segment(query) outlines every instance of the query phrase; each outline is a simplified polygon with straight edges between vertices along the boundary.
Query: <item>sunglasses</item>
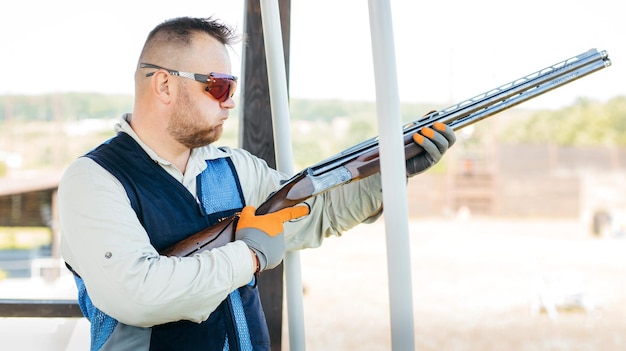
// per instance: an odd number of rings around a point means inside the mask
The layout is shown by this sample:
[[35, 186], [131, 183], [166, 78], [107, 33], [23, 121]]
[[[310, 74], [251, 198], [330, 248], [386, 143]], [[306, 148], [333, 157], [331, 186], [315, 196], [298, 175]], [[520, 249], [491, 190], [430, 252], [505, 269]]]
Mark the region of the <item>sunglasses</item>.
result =
[[[217, 100], [221, 102], [225, 102], [234, 95], [237, 84], [237, 77], [231, 75], [220, 73], [211, 72], [211, 73], [207, 75], [173, 70], [148, 63], [140, 63], [140, 68], [149, 68], [166, 70], [169, 74], [194, 80], [209, 85], [204, 89]], [[157, 72], [146, 73], [146, 78], [151, 76]]]

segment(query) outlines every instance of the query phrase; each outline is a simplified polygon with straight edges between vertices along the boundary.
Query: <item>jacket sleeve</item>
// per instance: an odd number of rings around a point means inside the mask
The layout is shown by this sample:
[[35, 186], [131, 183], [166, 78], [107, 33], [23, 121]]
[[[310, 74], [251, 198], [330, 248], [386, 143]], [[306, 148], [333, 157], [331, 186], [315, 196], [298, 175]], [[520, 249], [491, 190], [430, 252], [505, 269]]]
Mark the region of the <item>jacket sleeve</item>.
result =
[[[311, 208], [311, 213], [304, 218], [285, 223], [285, 234], [287, 249], [292, 250], [317, 247], [321, 245], [324, 238], [330, 236], [338, 236], [347, 230], [361, 223], [368, 222], [376, 219], [382, 212], [382, 194], [380, 173], [336, 188], [305, 201]], [[268, 167], [265, 162], [242, 150], [233, 150], [233, 160], [237, 169], [247, 203], [251, 205], [258, 206], [289, 177]]]
[[382, 212], [382, 196], [380, 174], [376, 174], [367, 178], [338, 187], [305, 201], [312, 208], [309, 216], [285, 224], [285, 233], [288, 250], [294, 250], [318, 247], [322, 244], [324, 238], [331, 236], [340, 236], [346, 231], [362, 223], [368, 223], [376, 220]]
[[83, 279], [92, 302], [102, 311], [125, 324], [143, 327], [179, 320], [199, 322], [207, 319], [209, 315], [229, 293], [251, 281], [253, 274], [253, 262], [248, 248], [243, 242], [237, 242], [190, 257], [161, 257], [151, 245], [147, 234], [137, 218], [124, 189], [117, 179], [90, 159], [81, 158], [70, 166], [61, 180], [58, 196], [61, 232], [61, 256]]

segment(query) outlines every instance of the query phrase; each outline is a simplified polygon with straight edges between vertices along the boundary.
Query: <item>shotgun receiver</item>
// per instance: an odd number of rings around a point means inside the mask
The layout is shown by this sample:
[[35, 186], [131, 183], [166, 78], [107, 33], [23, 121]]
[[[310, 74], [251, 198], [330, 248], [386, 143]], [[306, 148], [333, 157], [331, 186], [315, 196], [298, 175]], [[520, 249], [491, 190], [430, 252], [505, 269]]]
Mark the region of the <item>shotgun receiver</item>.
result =
[[[609, 66], [611, 62], [606, 51], [590, 50], [464, 101], [441, 110], [429, 113], [420, 119], [409, 123], [403, 126], [405, 159], [413, 158], [423, 150], [412, 140], [412, 136], [424, 127], [429, 127], [435, 122], [441, 122], [448, 125], [454, 130], [458, 130], [575, 80]], [[275, 192], [270, 195], [257, 209], [256, 215], [265, 214], [298, 204], [311, 197], [343, 184], [370, 176], [380, 171], [378, 138], [374, 137], [358, 144], [299, 172], [287, 181]], [[167, 256], [190, 256], [196, 253], [226, 244], [234, 239], [237, 217], [236, 215], [224, 219], [215, 225], [193, 235], [163, 250], [161, 254]]]

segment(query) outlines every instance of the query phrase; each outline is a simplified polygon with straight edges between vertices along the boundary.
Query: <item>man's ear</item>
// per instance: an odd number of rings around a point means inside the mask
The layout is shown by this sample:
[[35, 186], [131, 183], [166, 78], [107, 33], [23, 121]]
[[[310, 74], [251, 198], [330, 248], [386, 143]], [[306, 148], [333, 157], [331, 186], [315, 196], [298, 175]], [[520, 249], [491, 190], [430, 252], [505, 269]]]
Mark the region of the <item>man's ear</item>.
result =
[[172, 84], [173, 82], [170, 75], [163, 71], [159, 71], [154, 74], [151, 84], [151, 89], [153, 93], [162, 103], [167, 104], [171, 103], [172, 97]]

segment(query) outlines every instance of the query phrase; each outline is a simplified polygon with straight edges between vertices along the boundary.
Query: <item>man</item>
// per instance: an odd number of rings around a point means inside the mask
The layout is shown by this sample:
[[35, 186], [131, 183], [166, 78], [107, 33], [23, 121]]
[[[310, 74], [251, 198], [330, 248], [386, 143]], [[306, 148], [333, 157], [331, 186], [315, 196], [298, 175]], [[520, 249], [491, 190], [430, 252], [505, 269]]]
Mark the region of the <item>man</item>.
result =
[[[258, 273], [279, 265], [285, 251], [319, 246], [324, 237], [338, 234], [369, 219], [374, 219], [382, 212], [380, 174], [351, 183], [310, 199], [307, 203], [263, 216], [255, 216], [254, 209], [288, 177], [268, 167], [266, 163], [243, 150], [214, 146], [235, 103], [232, 98], [237, 80], [232, 75], [227, 47], [237, 38], [229, 27], [215, 20], [183, 17], [164, 22], [150, 32], [140, 55], [135, 76], [135, 102], [132, 114], [125, 114], [116, 126], [118, 135], [77, 160], [66, 170], [59, 188], [59, 205], [62, 237], [61, 254], [75, 276], [81, 309], [91, 323], [91, 350], [268, 350], [270, 342], [256, 287]], [[170, 257], [158, 255], [161, 250], [237, 212], [241, 212], [232, 243], [188, 257]], [[415, 135], [414, 139], [426, 151], [407, 162], [407, 174], [411, 176], [425, 170], [438, 161], [455, 140], [453, 131], [442, 123]]]

